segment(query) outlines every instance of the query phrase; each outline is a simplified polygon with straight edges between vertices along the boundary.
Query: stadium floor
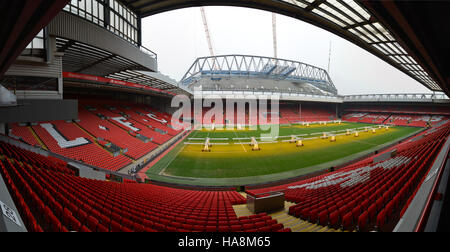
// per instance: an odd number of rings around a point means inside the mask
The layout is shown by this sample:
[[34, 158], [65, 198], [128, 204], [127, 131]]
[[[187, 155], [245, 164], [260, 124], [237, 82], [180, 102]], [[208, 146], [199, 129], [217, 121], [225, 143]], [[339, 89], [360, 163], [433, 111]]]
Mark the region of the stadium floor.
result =
[[[379, 144], [366, 144], [362, 150], [357, 149], [349, 154], [333, 159], [298, 168], [296, 163], [296, 169], [286, 170], [272, 171], [267, 174], [233, 177], [204, 177], [197, 175], [181, 175], [176, 173], [172, 173], [168, 164], [173, 165], [181, 152], [187, 147], [182, 143], [175, 148], [170, 153], [154, 166], [147, 171], [147, 175], [151, 180], [169, 183], [188, 185], [205, 186], [229, 186], [252, 185], [287, 179], [304, 175], [338, 166], [367, 155], [381, 149], [396, 143], [401, 140], [410, 137], [423, 129], [419, 128], [399, 127], [390, 130], [393, 132], [397, 129], [403, 129], [394, 139], [385, 139]], [[223, 166], [231, 165], [239, 159], [231, 157], [225, 155], [224, 159], [219, 159]], [[192, 167], [198, 168], [200, 160], [194, 163], [184, 162], [181, 163], [182, 168], [188, 170]], [[372, 132], [361, 132], [359, 140], [351, 136], [341, 136], [350, 138], [354, 141], [364, 142], [365, 134], [372, 135]], [[262, 145], [265, 150], [269, 148], [280, 148], [280, 145], [289, 146], [289, 143], [272, 144]], [[313, 154], [321, 156], [328, 155], [326, 150], [321, 152], [320, 144], [315, 147], [319, 150], [319, 154]], [[249, 148], [247, 152], [251, 152], [251, 147], [242, 145], [242, 146], [237, 145], [233, 148], [241, 148], [240, 152], [245, 154], [242, 148]], [[259, 152], [252, 152], [251, 155], [261, 155], [256, 158], [263, 160], [264, 151]], [[245, 166], [252, 166], [251, 159], [244, 156]], [[201, 153], [201, 146], [197, 145], [191, 148], [197, 148], [197, 154], [202, 155], [206, 153]], [[220, 148], [229, 148], [232, 146], [213, 146], [215, 152]], [[292, 161], [287, 160], [287, 165], [292, 165]], [[271, 158], [264, 159], [265, 162], [270, 162]], [[215, 172], [212, 167], [209, 175]], [[204, 171], [194, 171], [209, 174]], [[319, 133], [324, 130], [318, 128]], [[199, 135], [195, 131], [192, 135]], [[305, 145], [311, 145], [311, 143], [306, 142]], [[286, 147], [295, 150], [295, 147]], [[360, 127], [366, 125], [356, 124]], [[338, 138], [338, 142], [344, 140]], [[212, 155], [214, 152], [205, 155]], [[312, 141], [321, 141], [319, 140], [309, 140]], [[292, 154], [299, 155], [297, 152]], [[348, 124], [343, 127], [349, 127]]]

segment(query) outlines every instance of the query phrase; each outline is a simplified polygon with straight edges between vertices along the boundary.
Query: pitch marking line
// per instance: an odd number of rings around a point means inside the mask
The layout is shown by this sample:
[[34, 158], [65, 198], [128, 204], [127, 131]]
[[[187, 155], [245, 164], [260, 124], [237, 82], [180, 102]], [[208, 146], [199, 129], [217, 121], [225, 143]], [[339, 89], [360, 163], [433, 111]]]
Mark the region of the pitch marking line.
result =
[[[244, 150], [244, 152], [248, 153], [247, 152], [247, 151], [241, 141], [239, 139], [239, 142]], [[236, 132], [234, 132], [234, 134], [236, 137], [237, 139], [238, 137], [238, 136]]]
[[179, 155], [186, 147], [188, 145], [183, 145], [182, 149], [181, 147], [180, 149], [173, 157], [167, 165], [163, 168], [159, 174], [160, 175], [165, 175], [165, 171], [170, 165]]

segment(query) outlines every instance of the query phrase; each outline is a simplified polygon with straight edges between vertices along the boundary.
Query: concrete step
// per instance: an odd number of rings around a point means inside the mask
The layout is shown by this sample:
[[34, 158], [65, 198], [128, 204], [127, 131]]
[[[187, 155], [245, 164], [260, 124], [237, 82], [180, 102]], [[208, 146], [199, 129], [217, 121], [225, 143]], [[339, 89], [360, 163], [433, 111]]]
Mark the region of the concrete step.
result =
[[[285, 228], [290, 228], [294, 232], [341, 232], [341, 230], [337, 230], [326, 226], [322, 226], [305, 221], [298, 218], [294, 216], [288, 215], [289, 208], [296, 204], [289, 202], [285, 202], [285, 209], [269, 214], [273, 219], [277, 220], [277, 222], [283, 224]], [[253, 215], [255, 213], [250, 212], [246, 205], [235, 205], [233, 207], [237, 216], [237, 217]]]

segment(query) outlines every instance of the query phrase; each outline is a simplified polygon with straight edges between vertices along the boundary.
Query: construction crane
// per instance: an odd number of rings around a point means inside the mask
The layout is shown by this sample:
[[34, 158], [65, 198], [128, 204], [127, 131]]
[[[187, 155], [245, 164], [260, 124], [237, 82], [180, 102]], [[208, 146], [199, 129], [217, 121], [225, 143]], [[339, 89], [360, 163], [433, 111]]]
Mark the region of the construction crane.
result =
[[213, 58], [215, 55], [212, 42], [211, 36], [208, 24], [208, 22], [205, 9], [203, 8], [205, 7], [201, 7], [200, 9], [203, 21], [205, 32], [209, 48], [210, 54]]
[[332, 41], [330, 40], [329, 54], [328, 65], [328, 74], [330, 74], [331, 61], [332, 53]]
[[[204, 7], [201, 7], [200, 9], [204, 26], [205, 33], [210, 53], [210, 56], [214, 57], [215, 55], [210, 31], [207, 18], [206, 11]], [[276, 13], [272, 13], [272, 20], [273, 38], [273, 42], [274, 58], [278, 58], [277, 39], [277, 18]]]
[[277, 41], [277, 22], [276, 13], [272, 13], [272, 19], [273, 37], [273, 42], [274, 54], [274, 58], [278, 58]]

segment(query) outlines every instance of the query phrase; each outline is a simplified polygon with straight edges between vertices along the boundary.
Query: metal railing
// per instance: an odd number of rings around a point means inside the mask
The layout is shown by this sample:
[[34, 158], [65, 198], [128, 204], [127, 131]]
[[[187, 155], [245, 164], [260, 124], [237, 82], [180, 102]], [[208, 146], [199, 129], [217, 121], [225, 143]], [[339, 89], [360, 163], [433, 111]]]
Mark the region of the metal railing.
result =
[[407, 93], [403, 94], [373, 94], [353, 95], [343, 96], [343, 100], [346, 102], [350, 102], [373, 101], [379, 101], [394, 102], [398, 101], [417, 102], [432, 102], [437, 100], [446, 101], [450, 101], [450, 100], [445, 94], [441, 93], [438, 94], [434, 93], [426, 93], [428, 94], [420, 93], [412, 93], [410, 94]]
[[217, 90], [213, 91], [205, 90], [195, 90], [194, 88], [193, 92], [194, 96], [200, 94], [203, 96], [213, 95], [214, 96], [225, 96], [232, 95], [238, 97], [244, 97], [249, 95], [258, 96], [264, 95], [267, 96], [279, 96], [281, 99], [291, 97], [307, 97], [312, 98], [335, 99], [341, 99], [341, 97], [332, 95], [322, 94], [303, 93], [291, 92], [285, 92], [265, 90], [256, 91], [248, 90]]
[[158, 59], [158, 55], [156, 53], [149, 49], [141, 45], [142, 46], [139, 46], [140, 51], [150, 56], [151, 57], [156, 59], [156, 60]]

